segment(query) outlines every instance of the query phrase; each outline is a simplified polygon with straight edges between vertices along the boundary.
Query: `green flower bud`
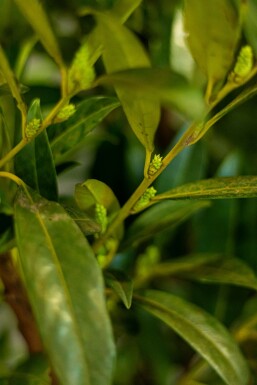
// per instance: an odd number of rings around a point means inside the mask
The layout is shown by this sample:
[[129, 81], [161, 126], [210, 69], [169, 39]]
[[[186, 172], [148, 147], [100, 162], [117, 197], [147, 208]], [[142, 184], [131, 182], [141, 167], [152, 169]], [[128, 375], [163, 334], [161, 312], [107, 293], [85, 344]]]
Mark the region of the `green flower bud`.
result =
[[25, 134], [26, 138], [30, 140], [31, 139], [36, 135], [40, 128], [41, 124], [41, 123], [40, 119], [34, 118], [28, 123], [25, 129]]
[[243, 47], [242, 47], [237, 58], [237, 60], [234, 68], [232, 72], [229, 77], [229, 80], [238, 83], [242, 81], [243, 79], [249, 75], [252, 69], [253, 65], [253, 52], [251, 46], [247, 45]]
[[95, 217], [97, 222], [101, 227], [101, 233], [104, 233], [106, 230], [108, 224], [107, 211], [105, 207], [102, 204], [96, 203], [95, 210]]
[[153, 187], [149, 187], [151, 188], [148, 188], [136, 203], [133, 208], [134, 213], [135, 212], [140, 210], [146, 206], [156, 194], [157, 192], [157, 190]]
[[79, 49], [75, 55], [75, 56], [69, 71], [69, 83], [68, 87], [70, 93], [76, 92], [84, 89], [88, 89], [93, 81], [95, 77], [95, 72], [93, 67], [90, 62], [90, 49], [86, 41]]
[[148, 175], [151, 176], [155, 174], [161, 167], [162, 165], [162, 161], [163, 157], [162, 157], [158, 154], [159, 155], [154, 155], [154, 157], [151, 162], [148, 169]]
[[66, 120], [70, 118], [76, 111], [75, 105], [73, 104], [69, 104], [61, 109], [57, 115], [55, 119], [55, 123], [58, 123]]

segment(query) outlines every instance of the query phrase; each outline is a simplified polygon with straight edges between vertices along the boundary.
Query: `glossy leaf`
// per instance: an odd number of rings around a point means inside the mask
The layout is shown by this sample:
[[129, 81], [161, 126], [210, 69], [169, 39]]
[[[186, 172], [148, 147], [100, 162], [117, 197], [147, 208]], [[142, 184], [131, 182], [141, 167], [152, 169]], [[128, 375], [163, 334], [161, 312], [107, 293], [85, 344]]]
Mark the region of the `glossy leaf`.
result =
[[157, 195], [153, 200], [174, 199], [215, 199], [238, 198], [248, 198], [257, 197], [257, 176], [241, 176], [239, 177], [223, 177], [204, 180], [184, 185], [173, 189], [162, 194]]
[[[109, 186], [102, 182], [98, 180], [94, 179], [89, 179], [81, 184], [77, 184], [75, 188], [75, 199], [78, 206], [81, 210], [86, 212], [93, 217], [95, 216], [95, 207], [97, 203], [103, 206], [107, 211], [107, 216], [110, 221], [120, 208], [120, 205], [115, 195]], [[117, 237], [121, 238], [123, 234], [123, 226], [122, 224], [116, 232]]]
[[35, 31], [46, 50], [54, 59], [58, 65], [62, 66], [62, 59], [60, 51], [58, 44], [51, 27], [46, 13], [43, 8], [41, 4], [38, 0], [26, 0], [26, 3], [22, 0], [15, 0], [15, 2], [24, 16]]
[[224, 81], [234, 61], [234, 57], [240, 37], [241, 26], [240, 23], [240, 17], [236, 8], [233, 4], [231, 0], [211, 0], [207, 2], [204, 0], [185, 0], [184, 15], [185, 30], [187, 35], [187, 41], [192, 54], [202, 71], [206, 74], [208, 81], [207, 92], [206, 94], [208, 101], [211, 97], [215, 86]]
[[[104, 64], [108, 73], [114, 72], [131, 68], [144, 67], [150, 67], [150, 61], [141, 44], [132, 32], [121, 24], [116, 18], [110, 17], [106, 17], [106, 15], [97, 14], [98, 25], [100, 26], [102, 43], [104, 48], [103, 55]], [[117, 86], [115, 89], [131, 127], [137, 137], [144, 146], [147, 152], [152, 153], [154, 146], [154, 138], [160, 117], [160, 109], [158, 101], [153, 93], [150, 95], [141, 91], [140, 87], [135, 90], [131, 90], [125, 86]]]
[[126, 274], [121, 271], [112, 269], [104, 272], [104, 275], [107, 285], [113, 289], [114, 291], [122, 301], [128, 310], [131, 307], [133, 290], [133, 282]]
[[16, 199], [15, 208], [15, 219], [16, 237], [19, 253], [19, 259], [26, 288], [48, 356], [62, 385], [89, 385], [110, 384], [113, 369], [114, 349], [110, 323], [105, 304], [103, 282], [100, 269], [89, 245], [79, 229], [61, 206], [57, 203], [47, 201], [32, 191], [19, 189]]
[[139, 90], [147, 95], [152, 95], [161, 102], [165, 104], [170, 104], [191, 118], [198, 118], [204, 113], [204, 101], [199, 88], [189, 84], [184, 77], [170, 70], [153, 68], [139, 68], [133, 69], [109, 73], [111, 74], [101, 76], [96, 82], [96, 84], [102, 84], [113, 85], [116, 87], [122, 87], [132, 92], [137, 92]]
[[150, 208], [145, 212], [140, 215], [133, 223], [129, 228], [122, 246], [127, 247], [131, 246], [151, 237], [152, 237], [159, 232], [172, 226], [176, 226], [187, 219], [196, 212], [201, 209], [209, 206], [209, 202], [204, 201], [200, 202], [194, 202], [192, 205], [192, 202], [182, 201], [184, 202], [162, 202], [155, 206]]
[[[28, 185], [38, 191], [41, 195], [50, 200], [57, 200], [58, 196], [57, 187], [57, 180], [55, 167], [53, 162], [53, 158], [49, 143], [48, 137], [46, 131], [44, 131], [40, 134], [17, 154], [15, 158], [15, 169], [18, 176]], [[35, 99], [32, 103], [28, 112], [28, 122], [35, 118], [42, 120], [40, 106], [40, 99]]]
[[58, 132], [51, 142], [51, 147], [55, 163], [60, 163], [72, 153], [82, 146], [85, 141], [85, 137], [113, 110], [119, 106], [119, 103], [116, 98], [108, 97], [95, 96], [84, 100], [78, 105], [76, 113], [67, 121], [61, 124], [52, 126], [49, 130], [54, 130]]
[[149, 277], [155, 278], [173, 276], [180, 276], [206, 283], [228, 284], [256, 289], [257, 289], [257, 278], [253, 270], [244, 262], [239, 259], [231, 257], [228, 257], [222, 254], [201, 253], [197, 254], [178, 258], [171, 261], [155, 265], [151, 272], [149, 270]]
[[100, 233], [101, 229], [101, 226], [92, 218], [84, 212], [74, 205], [70, 206], [72, 205], [66, 206], [65, 204], [65, 208], [68, 213], [74, 221], [79, 227], [83, 233], [86, 236], [98, 233]]
[[158, 291], [149, 290], [140, 295], [135, 295], [134, 300], [142, 305], [144, 309], [163, 321], [184, 339], [201, 355], [202, 355], [228, 385], [245, 385], [248, 383], [249, 373], [246, 363], [236, 343], [230, 334], [222, 324], [215, 318], [196, 306], [172, 294]]

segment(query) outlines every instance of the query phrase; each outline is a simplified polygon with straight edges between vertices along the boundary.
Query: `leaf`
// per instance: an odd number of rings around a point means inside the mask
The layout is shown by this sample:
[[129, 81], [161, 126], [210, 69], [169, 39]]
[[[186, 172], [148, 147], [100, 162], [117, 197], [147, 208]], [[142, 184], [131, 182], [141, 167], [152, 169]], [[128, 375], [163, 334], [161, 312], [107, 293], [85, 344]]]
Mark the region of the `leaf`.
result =
[[238, 177], [223, 177], [203, 180], [198, 182], [191, 183], [178, 187], [159, 195], [155, 196], [154, 200], [173, 199], [216, 199], [239, 198], [250, 198], [257, 197], [257, 176], [240, 176]]
[[174, 276], [180, 276], [206, 283], [229, 284], [251, 288], [256, 290], [257, 286], [257, 278], [254, 272], [245, 262], [233, 257], [228, 257], [221, 253], [200, 253], [174, 259], [171, 261], [158, 264], [153, 267], [152, 272], [150, 269], [149, 274], [151, 278], [156, 278]]
[[204, 201], [202, 202], [188, 202], [185, 201], [181, 202], [163, 202], [149, 209], [145, 212], [140, 215], [132, 224], [129, 228], [126, 234], [124, 242], [123, 247], [130, 247], [134, 244], [139, 243], [155, 235], [159, 232], [163, 230], [172, 226], [176, 226], [187, 219], [196, 212], [201, 209], [209, 206], [209, 202]]
[[4, 77], [4, 78], [7, 83], [9, 88], [10, 88], [12, 95], [15, 99], [17, 103], [17, 105], [21, 112], [24, 118], [26, 115], [27, 109], [21, 95], [22, 91], [9, 64], [8, 60], [3, 49], [1, 45], [0, 46], [0, 78]]
[[216, 85], [221, 85], [225, 78], [233, 63], [235, 53], [240, 37], [241, 27], [240, 18], [236, 8], [230, 0], [211, 0], [207, 2], [204, 0], [185, 0], [184, 13], [184, 22], [188, 45], [195, 60], [201, 69], [206, 74], [208, 81], [207, 90], [206, 94], [207, 100], [210, 100]]
[[257, 33], [257, 18], [256, 20], [257, 12], [257, 5], [255, 1], [253, 0], [249, 0], [245, 3], [246, 11], [245, 9], [244, 25], [244, 29], [247, 39], [248, 42], [254, 50], [255, 56], [257, 52], [256, 31]]
[[186, 273], [186, 276], [198, 281], [205, 283], [230, 284], [250, 288], [257, 290], [257, 278], [253, 270], [245, 263], [239, 259], [230, 257], [228, 258], [224, 257], [221, 261], [214, 261], [213, 263], [207, 264], [199, 268], [194, 268], [188, 273]]
[[53, 58], [59, 66], [63, 67], [63, 62], [58, 44], [51, 27], [46, 13], [43, 8], [41, 4], [38, 0], [26, 0], [26, 3], [22, 0], [15, 0], [15, 2], [18, 7], [23, 15], [35, 31], [46, 50]]
[[99, 96], [95, 96], [85, 100], [78, 105], [76, 113], [67, 121], [59, 125], [55, 125], [50, 128], [58, 131], [58, 135], [51, 141], [51, 147], [55, 163], [59, 164], [68, 157], [71, 153], [75, 151], [83, 145], [85, 141], [85, 137], [113, 110], [119, 106], [119, 103], [116, 98]]
[[[103, 206], [107, 211], [107, 217], [110, 222], [116, 214], [120, 210], [120, 205], [115, 195], [109, 186], [102, 182], [98, 180], [94, 179], [87, 179], [84, 183], [76, 185], [75, 190], [75, 199], [78, 206], [81, 210], [87, 212], [91, 217], [95, 217], [95, 208], [97, 203]], [[116, 231], [116, 235], [118, 239], [122, 238], [123, 232], [123, 224]]]
[[125, 22], [134, 11], [135, 9], [139, 7], [139, 6], [142, 2], [142, 0], [119, 0], [121, 1], [116, 1], [112, 9], [111, 8], [111, 13], [117, 17], [122, 23], [126, 23]]
[[[25, 146], [15, 157], [15, 169], [18, 176], [28, 185], [39, 192], [43, 196], [48, 199], [57, 201], [58, 197], [57, 186], [57, 177], [52, 155], [46, 131], [45, 130], [32, 141]], [[36, 118], [42, 120], [40, 106], [40, 99], [35, 99], [32, 103], [28, 112], [28, 122]]]
[[[104, 64], [108, 73], [112, 73], [118, 71], [131, 68], [144, 67], [150, 67], [150, 61], [141, 44], [132, 32], [121, 24], [116, 18], [110, 17], [97, 13], [97, 19], [100, 30], [103, 47], [103, 58]], [[139, 87], [135, 90], [131, 91], [128, 87], [118, 85], [115, 89], [130, 125], [135, 134], [146, 150], [148, 155], [153, 151], [154, 145], [154, 138], [160, 117], [160, 109], [158, 101], [154, 94], [150, 95], [141, 91]]]
[[76, 207], [72, 205], [66, 206], [65, 204], [65, 209], [74, 221], [79, 227], [83, 233], [86, 236], [98, 233], [100, 233], [101, 229], [101, 226], [92, 218], [84, 212], [77, 207]]
[[205, 107], [202, 94], [198, 87], [188, 83], [186, 79], [180, 75], [170, 70], [154, 68], [137, 68], [114, 72], [102, 76], [96, 80], [96, 84], [102, 84], [113, 85], [116, 87], [122, 87], [134, 93], [139, 91], [143, 94], [148, 95], [154, 95], [154, 98], [165, 104], [170, 104], [191, 118], [199, 118], [203, 114]]
[[219, 321], [196, 306], [172, 294], [153, 290], [149, 290], [140, 295], [135, 295], [134, 300], [143, 306], [144, 309], [163, 321], [184, 339], [201, 355], [202, 355], [228, 385], [245, 385], [248, 383], [249, 373], [246, 363], [238, 347], [230, 334]]
[[121, 271], [112, 269], [109, 270], [104, 272], [104, 275], [107, 285], [113, 289], [118, 296], [122, 301], [128, 310], [131, 307], [133, 290], [133, 282], [126, 274]]
[[89, 244], [73, 221], [58, 203], [48, 201], [31, 191], [19, 189], [15, 204], [15, 220], [16, 236], [19, 253], [19, 259], [26, 288], [48, 356], [62, 385], [89, 385], [110, 384], [113, 366], [113, 360], [115, 355], [109, 318], [106, 309], [102, 276]]

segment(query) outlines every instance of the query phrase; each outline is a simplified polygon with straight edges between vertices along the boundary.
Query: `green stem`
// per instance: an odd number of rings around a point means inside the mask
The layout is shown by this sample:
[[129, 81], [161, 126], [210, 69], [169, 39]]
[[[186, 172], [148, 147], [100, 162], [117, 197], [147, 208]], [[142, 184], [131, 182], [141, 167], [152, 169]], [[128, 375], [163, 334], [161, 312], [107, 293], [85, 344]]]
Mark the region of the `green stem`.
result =
[[[37, 133], [32, 139], [32, 140], [37, 136], [50, 125], [52, 124], [54, 119], [60, 110], [68, 103], [69, 99], [68, 97], [64, 97], [57, 103], [42, 123], [40, 130]], [[24, 148], [29, 142], [27, 138], [23, 137], [23, 139], [9, 152], [0, 160], [0, 169], [2, 168], [4, 164], [11, 160], [14, 156]]]
[[0, 169], [2, 168], [4, 164], [11, 160], [15, 155], [25, 147], [28, 142], [24, 137], [16, 146], [3, 157], [0, 161]]
[[13, 174], [8, 172], [2, 171], [0, 171], [0, 177], [9, 179], [15, 182], [18, 186], [23, 186], [21, 187], [26, 188], [26, 185], [25, 184], [20, 178]]
[[176, 144], [170, 151], [163, 160], [162, 166], [153, 176], [145, 177], [141, 183], [128, 200], [120, 210], [118, 214], [108, 228], [105, 234], [98, 240], [97, 240], [93, 246], [94, 251], [97, 251], [113, 233], [117, 227], [119, 227], [124, 220], [130, 215], [132, 209], [135, 204], [140, 198], [146, 190], [154, 181], [164, 170], [170, 163], [188, 144], [188, 140], [191, 134], [191, 125], [188, 129]]

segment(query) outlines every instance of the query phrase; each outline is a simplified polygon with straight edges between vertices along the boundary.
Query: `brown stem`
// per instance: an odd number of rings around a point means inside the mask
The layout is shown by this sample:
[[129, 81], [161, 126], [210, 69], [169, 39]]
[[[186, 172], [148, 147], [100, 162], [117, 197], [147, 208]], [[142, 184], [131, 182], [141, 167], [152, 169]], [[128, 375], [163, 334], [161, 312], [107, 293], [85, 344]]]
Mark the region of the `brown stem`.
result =
[[17, 318], [18, 322], [18, 327], [26, 342], [30, 353], [42, 352], [43, 348], [36, 324], [32, 313], [28, 299], [23, 287], [19, 276], [13, 264], [11, 256], [8, 252], [0, 256], [0, 277], [4, 285], [5, 290], [4, 293], [6, 301], [10, 306], [14, 312]]

